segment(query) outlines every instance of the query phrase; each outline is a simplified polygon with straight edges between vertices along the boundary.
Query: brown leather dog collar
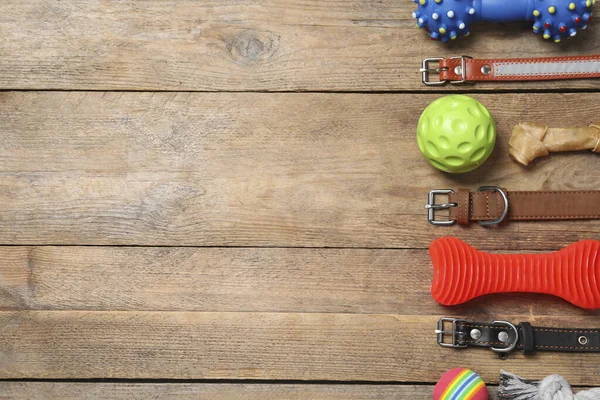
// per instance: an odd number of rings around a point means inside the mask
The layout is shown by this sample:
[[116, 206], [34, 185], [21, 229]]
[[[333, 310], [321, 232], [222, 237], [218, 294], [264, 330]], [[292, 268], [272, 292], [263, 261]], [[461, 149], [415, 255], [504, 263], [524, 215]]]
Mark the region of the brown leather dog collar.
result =
[[[434, 190], [429, 193], [429, 200], [427, 205], [429, 222], [435, 225], [452, 225], [456, 223], [467, 226], [471, 221], [475, 221], [482, 225], [495, 225], [506, 220], [512, 221], [547, 220], [600, 219], [600, 191], [510, 191], [492, 186], [483, 186], [473, 193], [466, 189], [461, 189], [456, 192], [450, 189], [440, 190]], [[445, 221], [435, 220], [435, 211], [440, 209], [449, 209], [449, 219]], [[448, 195], [448, 204], [435, 204], [435, 195]]]
[[[491, 81], [522, 81], [600, 78], [600, 55], [589, 55], [587, 56], [572, 56], [537, 58], [507, 59], [476, 59], [466, 56], [447, 58], [429, 58], [423, 61], [421, 70], [423, 81], [426, 85], [441, 85], [447, 83], [461, 83]], [[430, 81], [429, 76], [433, 73], [439, 74], [439, 81]], [[440, 64], [435, 68], [430, 68], [429, 64], [436, 62]]]

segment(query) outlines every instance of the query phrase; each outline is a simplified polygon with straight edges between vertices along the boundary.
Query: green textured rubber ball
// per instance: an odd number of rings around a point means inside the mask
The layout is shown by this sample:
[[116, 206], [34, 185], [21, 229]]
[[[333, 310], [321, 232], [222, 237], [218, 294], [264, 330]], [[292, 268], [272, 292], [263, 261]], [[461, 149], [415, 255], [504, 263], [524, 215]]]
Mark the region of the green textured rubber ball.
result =
[[496, 129], [494, 121], [489, 112], [480, 102], [470, 97], [462, 95], [452, 95], [440, 98], [432, 102], [423, 112], [418, 122], [417, 139], [420, 151], [430, 164], [442, 171], [452, 173], [462, 173], [471, 171], [482, 165], [490, 156], [494, 148], [496, 140]]

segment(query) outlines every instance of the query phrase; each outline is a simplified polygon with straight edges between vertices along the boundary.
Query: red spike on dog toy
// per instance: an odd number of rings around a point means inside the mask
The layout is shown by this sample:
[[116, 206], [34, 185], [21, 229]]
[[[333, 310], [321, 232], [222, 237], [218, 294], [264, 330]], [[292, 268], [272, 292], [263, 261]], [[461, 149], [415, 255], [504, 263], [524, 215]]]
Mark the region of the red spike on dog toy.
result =
[[444, 305], [456, 305], [486, 294], [496, 293], [517, 292], [543, 293], [557, 296], [585, 309], [600, 309], [600, 240], [586, 240], [575, 243], [559, 251], [545, 254], [493, 254], [479, 251], [461, 240], [451, 237], [445, 237], [436, 240], [432, 243], [429, 250], [434, 265], [434, 276], [431, 292], [435, 300]]

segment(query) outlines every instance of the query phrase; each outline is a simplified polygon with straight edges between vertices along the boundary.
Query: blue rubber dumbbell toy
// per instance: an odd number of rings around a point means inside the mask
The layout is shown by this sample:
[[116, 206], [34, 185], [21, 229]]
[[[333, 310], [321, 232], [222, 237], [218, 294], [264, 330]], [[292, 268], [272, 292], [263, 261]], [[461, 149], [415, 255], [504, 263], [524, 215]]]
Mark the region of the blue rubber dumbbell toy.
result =
[[533, 31], [537, 34], [542, 34], [543, 38], [559, 42], [563, 39], [572, 37], [577, 34], [577, 29], [585, 29], [592, 15], [592, 7], [597, 0], [413, 0], [419, 5], [413, 16], [417, 21], [417, 25], [421, 28], [427, 28], [432, 40], [440, 40], [444, 42], [455, 39], [460, 36], [468, 36], [471, 23], [484, 21], [493, 22], [502, 22], [526, 20], [533, 22]]

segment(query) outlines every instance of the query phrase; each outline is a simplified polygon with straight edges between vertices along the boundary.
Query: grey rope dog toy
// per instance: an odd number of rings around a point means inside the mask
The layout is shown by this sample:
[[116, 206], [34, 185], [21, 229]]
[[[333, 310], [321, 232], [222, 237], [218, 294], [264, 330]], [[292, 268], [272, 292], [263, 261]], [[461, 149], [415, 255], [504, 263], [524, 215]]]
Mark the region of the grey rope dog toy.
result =
[[561, 375], [551, 375], [540, 381], [531, 381], [525, 380], [516, 375], [501, 370], [499, 391], [498, 396], [498, 400], [600, 400], [600, 388], [581, 391], [575, 394], [567, 381]]

